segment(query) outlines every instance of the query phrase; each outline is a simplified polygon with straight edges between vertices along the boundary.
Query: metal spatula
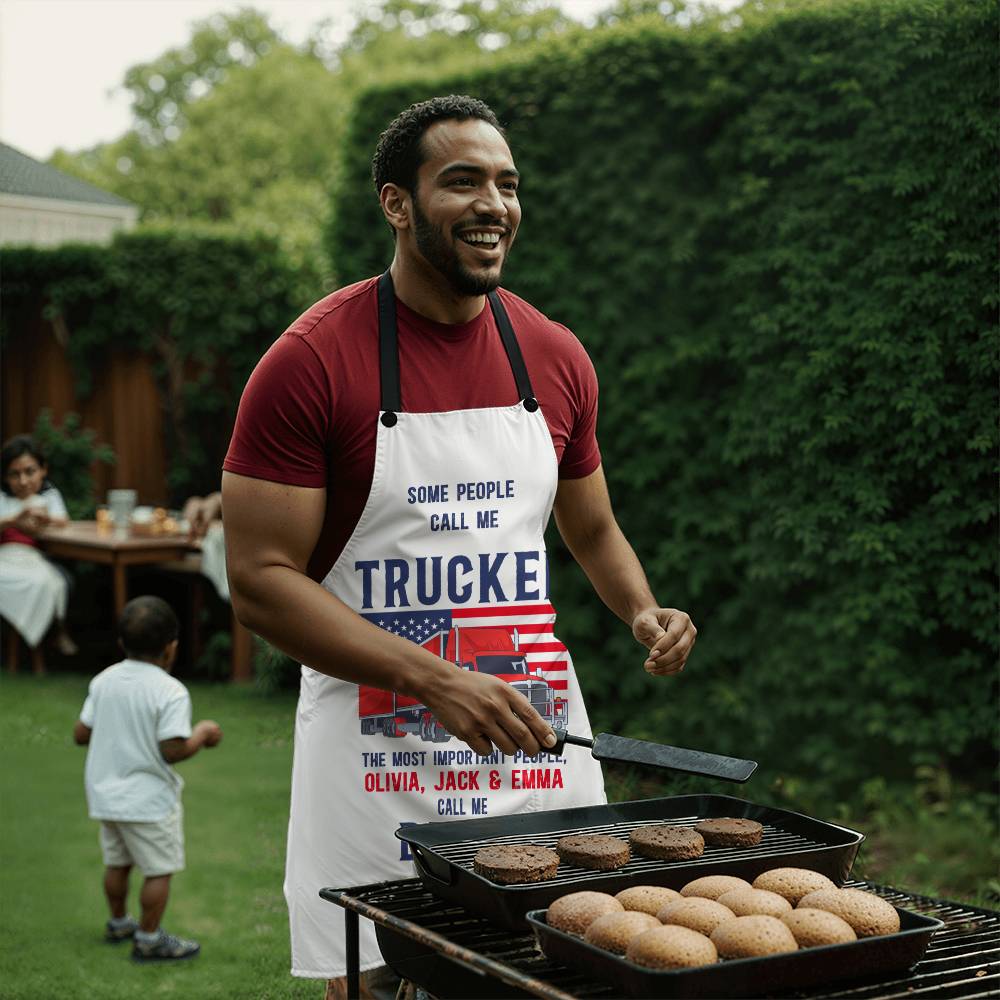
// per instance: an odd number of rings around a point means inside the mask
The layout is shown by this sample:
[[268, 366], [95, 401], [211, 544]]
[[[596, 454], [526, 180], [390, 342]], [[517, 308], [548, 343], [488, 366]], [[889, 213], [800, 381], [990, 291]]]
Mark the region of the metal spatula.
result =
[[599, 734], [592, 740], [571, 735], [560, 729], [554, 728], [557, 741], [554, 747], [545, 749], [546, 753], [559, 754], [566, 744], [589, 748], [594, 759], [636, 763], [741, 783], [746, 782], [757, 768], [757, 762], [628, 738], [606, 733]]

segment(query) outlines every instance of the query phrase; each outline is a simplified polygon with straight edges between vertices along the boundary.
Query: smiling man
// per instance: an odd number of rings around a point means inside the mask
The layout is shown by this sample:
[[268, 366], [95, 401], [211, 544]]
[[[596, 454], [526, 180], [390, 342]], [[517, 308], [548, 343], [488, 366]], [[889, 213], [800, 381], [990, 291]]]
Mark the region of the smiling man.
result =
[[[409, 852], [393, 833], [406, 824], [601, 803], [605, 793], [598, 763], [582, 751], [550, 756], [554, 725], [588, 737], [591, 730], [569, 652], [556, 633], [543, 534], [553, 508], [561, 534], [601, 597], [646, 649], [635, 663], [656, 676], [682, 671], [697, 634], [687, 614], [659, 605], [611, 510], [596, 438], [597, 380], [587, 355], [572, 333], [498, 285], [521, 221], [518, 171], [495, 114], [479, 100], [451, 95], [415, 105], [397, 117], [379, 139], [373, 162], [375, 186], [396, 246], [387, 273], [339, 290], [298, 318], [261, 360], [244, 392], [222, 482], [232, 602], [241, 621], [303, 664], [296, 729], [285, 890], [291, 917], [293, 975], [334, 980], [345, 973], [343, 922], [317, 894], [321, 887], [355, 885], [412, 874]], [[382, 964], [370, 923], [363, 922], [361, 970]]]

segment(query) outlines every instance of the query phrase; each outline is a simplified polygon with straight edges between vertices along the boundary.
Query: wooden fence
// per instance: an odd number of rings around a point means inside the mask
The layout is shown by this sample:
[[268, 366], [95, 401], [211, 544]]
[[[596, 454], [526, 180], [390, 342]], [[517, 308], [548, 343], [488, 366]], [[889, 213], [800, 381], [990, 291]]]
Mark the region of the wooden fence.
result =
[[68, 412], [79, 413], [84, 427], [94, 431], [97, 441], [112, 446], [118, 461], [111, 467], [98, 463], [93, 470], [95, 493], [100, 501], [111, 488], [135, 488], [141, 504], [161, 505], [167, 503], [167, 460], [164, 450], [164, 424], [161, 397], [147, 357], [111, 352], [94, 376], [92, 392], [85, 396], [78, 395], [72, 370], [54, 325], [39, 314], [27, 329], [12, 331], [2, 357], [2, 438], [31, 431], [42, 408], [50, 408], [56, 423], [61, 425]]

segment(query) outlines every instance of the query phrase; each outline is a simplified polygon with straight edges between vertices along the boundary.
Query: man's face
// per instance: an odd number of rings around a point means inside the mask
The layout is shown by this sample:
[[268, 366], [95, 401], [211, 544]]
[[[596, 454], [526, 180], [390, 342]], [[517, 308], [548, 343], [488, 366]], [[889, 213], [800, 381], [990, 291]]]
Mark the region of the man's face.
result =
[[462, 122], [451, 120], [434, 123], [422, 137], [424, 160], [418, 172], [417, 189], [413, 196], [413, 239], [417, 253], [447, 280], [452, 290], [462, 296], [478, 296], [494, 290], [500, 283], [503, 266], [519, 225], [521, 212], [517, 196], [518, 176], [507, 144], [496, 129], [478, 118]]

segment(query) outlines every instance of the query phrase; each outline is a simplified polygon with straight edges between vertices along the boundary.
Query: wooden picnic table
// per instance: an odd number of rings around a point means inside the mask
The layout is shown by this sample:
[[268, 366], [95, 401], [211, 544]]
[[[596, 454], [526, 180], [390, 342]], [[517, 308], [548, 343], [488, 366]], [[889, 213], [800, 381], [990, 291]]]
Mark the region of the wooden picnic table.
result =
[[[72, 521], [62, 527], [49, 527], [38, 535], [39, 545], [50, 555], [57, 558], [109, 565], [112, 571], [114, 624], [116, 624], [127, 602], [127, 569], [132, 566], [176, 563], [200, 551], [200, 543], [190, 541], [186, 534], [156, 535], [145, 536], [125, 534], [98, 525], [97, 521]], [[252, 679], [252, 637], [231, 611], [232, 643], [231, 680], [246, 681]]]

